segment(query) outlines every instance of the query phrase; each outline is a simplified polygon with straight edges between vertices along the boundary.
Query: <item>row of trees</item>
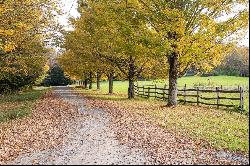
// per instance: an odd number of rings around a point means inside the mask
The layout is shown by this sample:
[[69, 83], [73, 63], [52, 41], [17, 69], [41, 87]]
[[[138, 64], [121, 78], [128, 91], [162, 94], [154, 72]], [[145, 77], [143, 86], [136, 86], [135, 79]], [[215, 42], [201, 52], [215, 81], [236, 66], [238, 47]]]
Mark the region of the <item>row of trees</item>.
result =
[[[248, 7], [243, 7], [235, 12], [234, 7], [238, 5], [247, 6], [248, 0], [238, 0], [234, 1], [228, 0], [202, 0], [173, 0], [169, 1], [155, 0], [124, 0], [120, 1], [104, 0], [78, 0], [79, 7], [78, 10], [81, 16], [79, 18], [70, 20], [75, 30], [66, 33], [63, 47], [66, 50], [58, 60], [61, 65], [69, 75], [87, 80], [92, 81], [94, 74], [97, 78], [97, 82], [101, 74], [106, 74], [111, 78], [114, 74], [123, 77], [129, 81], [128, 98], [134, 98], [134, 81], [141, 76], [145, 78], [161, 78], [169, 76], [169, 97], [168, 101], [169, 105], [173, 106], [177, 104], [177, 79], [185, 74], [188, 69], [193, 68], [208, 71], [220, 63], [221, 58], [228, 53], [235, 43], [237, 37], [242, 36], [247, 29], [248, 25]], [[234, 15], [225, 19], [219, 19], [227, 13]], [[226, 39], [230, 37], [230, 41]]]
[[10, 92], [17, 91], [24, 87], [34, 84], [38, 78], [48, 70], [47, 60], [52, 50], [45, 46], [45, 41], [52, 37], [51, 33], [57, 23], [54, 20], [54, 14], [57, 13], [56, 0], [20, 0], [16, 1], [10, 0], [0, 1], [0, 94], [10, 91]]
[[238, 48], [234, 49], [231, 53], [227, 55], [219, 66], [215, 68], [215, 69], [212, 73], [212, 74], [217, 75], [225, 75], [236, 76], [249, 77], [249, 48], [243, 47], [242, 48]]
[[249, 48], [247, 47], [237, 47], [231, 50], [221, 61], [220, 65], [219, 65], [209, 72], [203, 71], [198, 71], [197, 69], [193, 68], [189, 69], [186, 74], [186, 76], [198, 75], [203, 76], [214, 76], [221, 75], [234, 76], [249, 77]]

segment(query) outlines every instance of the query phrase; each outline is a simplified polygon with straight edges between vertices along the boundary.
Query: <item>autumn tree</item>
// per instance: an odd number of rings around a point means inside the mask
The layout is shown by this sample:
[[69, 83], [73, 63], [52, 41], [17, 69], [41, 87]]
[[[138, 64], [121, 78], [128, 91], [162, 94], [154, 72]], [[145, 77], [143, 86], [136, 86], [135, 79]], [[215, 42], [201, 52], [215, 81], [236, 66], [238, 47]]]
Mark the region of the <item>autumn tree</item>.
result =
[[30, 45], [25, 49], [19, 48], [18, 52], [16, 50], [6, 54], [1, 55], [0, 58], [0, 89], [1, 93], [7, 92], [16, 91], [20, 90], [20, 88], [34, 84], [37, 78], [46, 72], [46, 66], [47, 58], [49, 54], [50, 51], [43, 46], [39, 40], [34, 39], [30, 41], [25, 43]]
[[[96, 78], [97, 88], [99, 91], [100, 87], [100, 80], [102, 75], [110, 71], [109, 68], [108, 64], [100, 58], [98, 58], [94, 55], [96, 51], [93, 51], [94, 46], [93, 45], [93, 38], [91, 38], [88, 34], [84, 33], [84, 29], [85, 27], [81, 25], [78, 25], [78, 21], [74, 21], [73, 25], [74, 25], [76, 30], [71, 32], [67, 32], [65, 35], [65, 41], [63, 45], [62, 46], [66, 51], [58, 58], [59, 62], [63, 67], [65, 71], [69, 71], [71, 74], [76, 73], [80, 74], [81, 76], [85, 81], [85, 88], [87, 83], [89, 83], [89, 88], [92, 89], [92, 82], [94, 78]], [[72, 64], [74, 66], [79, 66], [76, 68], [72, 68]]]
[[[97, 42], [100, 38], [100, 36], [96, 36], [102, 33], [97, 34], [95, 29], [97, 24], [94, 25], [94, 20], [91, 15], [87, 15], [90, 13], [85, 12], [84, 17], [80, 17], [79, 19], [71, 19], [71, 23], [75, 30], [65, 33], [65, 41], [62, 47], [66, 50], [64, 54], [58, 58], [59, 62], [64, 68], [67, 71], [71, 71], [76, 70], [73, 72], [79, 72], [84, 73], [85, 85], [88, 79], [89, 84], [89, 88], [92, 88], [92, 78], [96, 77], [97, 89], [100, 89], [100, 79], [102, 75], [106, 75], [109, 81], [109, 94], [113, 93], [113, 77], [117, 71], [116, 67], [112, 64], [106, 59], [99, 55], [100, 46]], [[69, 65], [80, 66], [77, 68], [71, 69]]]
[[17, 90], [22, 87], [28, 85], [33, 84], [38, 77], [44, 73], [46, 67], [45, 67], [49, 50], [46, 46], [44, 41], [49, 38], [50, 27], [52, 27], [56, 24], [53, 20], [53, 15], [57, 12], [56, 5], [56, 0], [34, 0], [36, 1], [26, 0], [15, 1], [9, 0], [5, 0], [0, 3], [0, 73], [1, 91], [3, 91], [10, 88], [10, 90]]
[[[116, 1], [102, 0], [98, 1], [90, 0], [87, 1], [79, 0], [79, 10], [81, 17], [75, 20], [75, 34], [74, 43], [78, 43], [78, 47], [71, 47], [71, 51], [75, 52], [84, 50], [86, 51], [76, 55], [80, 56], [91, 57], [90, 59], [104, 59], [105, 64], [110, 64], [117, 67], [129, 81], [128, 95], [129, 99], [134, 97], [134, 90], [133, 85], [138, 76], [149, 73], [163, 73], [150, 70], [150, 68], [154, 67], [159, 64], [163, 65], [163, 70], [168, 70], [169, 82], [169, 97], [168, 102], [171, 107], [177, 105], [177, 79], [185, 74], [188, 69], [193, 68], [208, 71], [220, 63], [221, 58], [230, 50], [237, 38], [241, 36], [247, 28], [248, 24], [248, 14], [247, 1], [245, 0], [236, 1], [222, 0], [215, 1], [207, 0], [202, 1], [198, 0], [190, 0], [186, 1], [180, 0], [171, 1], [151, 0], [134, 0]], [[168, 65], [166, 68], [164, 63], [159, 63], [163, 57]], [[241, 6], [239, 10], [235, 11], [235, 7]], [[228, 14], [228, 17], [222, 17]]]
[[153, 41], [155, 34], [137, 12], [137, 8], [139, 9], [138, 3], [135, 1], [128, 3], [128, 1], [86, 1], [83, 6], [80, 11], [82, 15], [80, 19], [78, 20], [79, 24], [90, 28], [82, 28], [77, 30], [89, 35], [93, 41], [92, 46], [94, 52], [96, 52], [92, 54], [98, 58], [102, 58], [112, 65], [117, 67], [129, 81], [128, 98], [134, 98], [134, 82], [143, 71], [147, 68], [152, 68], [154, 60], [152, 59], [157, 59], [154, 53], [153, 46], [154, 45]]
[[142, 8], [141, 12], [150, 27], [157, 32], [159, 39], [159, 56], [164, 56], [169, 65], [169, 95], [168, 102], [170, 106], [175, 106], [177, 103], [177, 79], [185, 74], [188, 69], [192, 67], [209, 71], [215, 66], [219, 64], [222, 57], [228, 52], [231, 47], [244, 33], [247, 29], [248, 25], [248, 0], [237, 0], [233, 1], [229, 0], [173, 0], [169, 1], [153, 0], [138, 0]]
[[71, 79], [81, 80], [85, 80], [85, 88], [87, 88], [88, 80], [87, 72], [85, 67], [85, 62], [79, 61], [81, 60], [77, 58], [79, 57], [77, 56], [71, 51], [66, 51], [62, 54], [58, 56], [57, 61], [63, 69], [65, 73], [71, 77]]

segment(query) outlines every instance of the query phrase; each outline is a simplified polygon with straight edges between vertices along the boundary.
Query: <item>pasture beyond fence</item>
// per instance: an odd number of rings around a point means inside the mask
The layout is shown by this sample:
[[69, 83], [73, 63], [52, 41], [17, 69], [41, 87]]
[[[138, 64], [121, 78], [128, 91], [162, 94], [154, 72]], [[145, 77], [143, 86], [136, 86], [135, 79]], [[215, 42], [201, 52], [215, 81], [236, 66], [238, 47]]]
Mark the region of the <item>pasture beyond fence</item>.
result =
[[[200, 105], [204, 105], [215, 106], [218, 108], [222, 107], [233, 108], [239, 109], [242, 113], [244, 110], [244, 91], [242, 87], [237, 87], [239, 88], [229, 90], [223, 89], [221, 88], [223, 87], [217, 87], [214, 89], [198, 88], [200, 87], [192, 88], [187, 88], [187, 84], [182, 88], [178, 88], [177, 97], [178, 95], [178, 100], [179, 102], [184, 104], [189, 103]], [[169, 94], [168, 93], [168, 88], [166, 84], [164, 87], [157, 87], [157, 85], [146, 85], [140, 86], [137, 84], [138, 85], [134, 85], [135, 89], [135, 95], [142, 97], [149, 98], [153, 98], [151, 97], [158, 99], [167, 100]], [[234, 101], [232, 102], [227, 102], [229, 101]]]

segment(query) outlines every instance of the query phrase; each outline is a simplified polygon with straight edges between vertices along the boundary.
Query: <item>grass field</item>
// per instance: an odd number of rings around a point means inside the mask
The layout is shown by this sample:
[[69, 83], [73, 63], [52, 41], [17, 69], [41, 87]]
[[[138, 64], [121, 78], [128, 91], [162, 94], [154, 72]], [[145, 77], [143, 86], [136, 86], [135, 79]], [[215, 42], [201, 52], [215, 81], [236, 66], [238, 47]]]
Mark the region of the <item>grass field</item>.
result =
[[[249, 120], [248, 116], [236, 112], [226, 111], [221, 109], [211, 108], [206, 106], [186, 105], [180, 105], [175, 108], [171, 108], [165, 107], [166, 103], [165, 102], [152, 99], [137, 98], [134, 100], [128, 100], [127, 95], [128, 81], [114, 81], [114, 95], [108, 95], [108, 82], [102, 82], [100, 91], [95, 91], [95, 84], [93, 90], [79, 90], [84, 94], [103, 101], [103, 102], [107, 102], [111, 101], [116, 103], [120, 107], [142, 116], [148, 116], [154, 124], [158, 124], [167, 130], [190, 137], [195, 140], [204, 140], [217, 149], [226, 149], [230, 151], [242, 152], [246, 154], [249, 152]], [[217, 76], [215, 77], [184, 77], [178, 80], [179, 87], [183, 87], [186, 83], [188, 87], [192, 87], [196, 85], [214, 86], [225, 86], [236, 87], [240, 85], [247, 88], [249, 83], [249, 78], [221, 76]], [[157, 84], [157, 86], [163, 86], [165, 83], [161, 81], [139, 81], [139, 85], [148, 85]], [[246, 107], [248, 107], [249, 97], [248, 92], [245, 96], [245, 101]], [[210, 82], [209, 84], [208, 78]]]
[[[231, 151], [247, 153], [249, 152], [249, 120], [248, 116], [236, 112], [232, 112], [205, 106], [187, 105], [180, 105], [175, 108], [166, 107], [166, 103], [158, 100], [151, 99], [137, 98], [134, 100], [127, 100], [127, 92], [128, 82], [124, 81], [118, 81], [114, 83], [114, 90], [115, 94], [111, 95], [107, 94], [108, 90], [108, 86], [107, 82], [102, 82], [102, 91], [90, 90], [86, 90], [80, 89], [80, 92], [86, 95], [104, 102], [111, 102], [110, 104], [114, 103], [120, 108], [128, 110], [133, 114], [135, 113], [141, 116], [147, 116], [152, 123], [159, 125], [163, 128], [172, 132], [189, 137], [195, 140], [203, 140], [209, 142], [207, 143], [217, 149], [225, 149]], [[248, 78], [227, 77], [212, 77], [211, 80], [218, 81], [214, 84], [220, 85], [220, 84], [229, 86], [233, 85], [237, 85], [237, 82], [247, 86], [248, 84]], [[184, 85], [187, 79], [191, 83], [197, 77], [189, 77], [178, 80], [180, 84]], [[224, 80], [229, 80], [232, 78], [232, 84]], [[196, 81], [204, 79], [198, 77]], [[153, 83], [148, 81], [144, 85]]]
[[48, 89], [44, 89], [36, 88], [34, 89], [29, 91], [18, 93], [20, 94], [14, 94], [2, 96], [0, 98], [0, 122], [5, 122], [13, 119], [20, 118], [27, 116], [31, 114], [31, 110], [34, 102], [42, 96]]
[[189, 137], [196, 141], [202, 140], [206, 142], [210, 145], [217, 149], [225, 149], [230, 151], [246, 153], [246, 155], [249, 151], [249, 121], [248, 116], [239, 113], [233, 112], [223, 111], [219, 109], [215, 109], [206, 107], [202, 107], [187, 105], [180, 105], [174, 108], [165, 107], [165, 103], [161, 101], [144, 99], [145, 98], [137, 98], [134, 100], [129, 100], [126, 95], [122, 94], [117, 94], [109, 95], [100, 91], [92, 90], [88, 90], [80, 89], [79, 92], [91, 97], [102, 101], [103, 102], [107, 102], [112, 105], [112, 102], [116, 102], [115, 103], [114, 109], [119, 109], [115, 107], [117, 106], [121, 109], [125, 109], [130, 111], [131, 115], [136, 114], [142, 116], [147, 116], [153, 124], [159, 125], [163, 128], [172, 132]]
[[[195, 76], [191, 76], [189, 77], [183, 77], [179, 79], [178, 80], [178, 87], [182, 88], [186, 83], [187, 87], [193, 87], [198, 85], [203, 86], [214, 87], [218, 86], [220, 87], [221, 85], [226, 88], [229, 87], [233, 87], [237, 88], [239, 86], [237, 85], [248, 88], [249, 84], [249, 77], [245, 77], [225, 76], [219, 76], [203, 77]], [[127, 93], [128, 86], [128, 82], [126, 81], [114, 81], [114, 92], [117, 93]], [[156, 84], [158, 86], [164, 86], [165, 84], [168, 85], [168, 81], [162, 80], [157, 80], [153, 81], [138, 81], [138, 84], [141, 85], [152, 85]], [[101, 85], [103, 90], [106, 91], [108, 90], [108, 81], [104, 81]]]
[[[249, 84], [249, 78], [247, 77], [222, 76], [201, 77], [195, 76], [191, 76], [189, 77], [183, 77], [178, 80], [178, 88], [183, 88], [185, 84], [186, 84], [188, 88], [190, 88], [196, 86], [200, 86], [209, 87], [215, 89], [216, 85], [220, 87], [222, 85], [224, 89], [230, 88], [228, 89], [236, 88], [241, 85], [244, 89], [250, 89], [248, 88]], [[114, 81], [114, 93], [118, 94], [122, 94], [126, 95], [127, 93], [128, 85], [128, 81]], [[157, 87], [164, 87], [165, 84], [168, 84], [168, 82], [163, 80], [157, 80], [153, 81], [138, 81], [139, 86], [146, 85], [157, 85]], [[249, 109], [249, 93], [245, 92], [244, 95], [244, 108], [248, 115]], [[108, 81], [105, 81], [101, 83], [101, 91], [105, 93], [106, 92], [108, 92]], [[221, 100], [221, 104], [228, 104], [239, 105], [239, 101]], [[221, 97], [226, 97], [224, 96], [239, 98], [239, 94], [221, 94]], [[203, 93], [205, 94], [200, 94], [204, 97], [216, 97], [216, 93], [211, 94], [207, 94]], [[191, 102], [197, 100], [194, 98], [190, 98]], [[213, 101], [208, 101], [212, 103], [216, 102], [215, 100]], [[95, 88], [96, 86], [97, 85], [92, 86]]]

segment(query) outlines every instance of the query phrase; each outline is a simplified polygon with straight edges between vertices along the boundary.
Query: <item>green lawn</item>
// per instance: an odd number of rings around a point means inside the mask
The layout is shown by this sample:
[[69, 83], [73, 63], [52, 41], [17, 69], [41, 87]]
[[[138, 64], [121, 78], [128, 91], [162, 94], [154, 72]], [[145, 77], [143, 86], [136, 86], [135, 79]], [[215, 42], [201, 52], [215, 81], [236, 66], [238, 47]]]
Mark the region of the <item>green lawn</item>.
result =
[[[178, 80], [178, 87], [181, 88], [186, 84], [188, 88], [189, 87], [199, 86], [197, 85], [211, 87], [221, 86], [221, 85], [226, 88], [233, 87], [237, 88], [239, 86], [237, 85], [248, 88], [249, 84], [249, 77], [245, 77], [225, 76], [219, 76], [203, 77], [195, 76], [191, 76], [189, 77], [183, 77], [179, 79]], [[114, 81], [114, 92], [116, 93], [120, 93], [127, 94], [128, 85], [128, 81]], [[164, 86], [164, 83], [168, 85], [168, 81], [162, 80], [155, 80], [153, 81], [138, 81], [139, 86], [140, 85], [152, 85], [156, 84], [158, 86]], [[104, 91], [108, 91], [108, 81], [104, 81], [101, 84], [103, 92]]]
[[244, 87], [248, 87], [249, 83], [249, 77], [244, 77], [226, 76], [219, 76], [203, 77], [195, 76], [192, 76], [188, 77], [183, 77], [178, 80], [178, 83], [180, 87], [183, 87], [186, 83], [188, 87], [192, 87], [196, 85], [213, 86], [211, 87], [221, 86], [221, 85], [225, 87], [230, 86], [236, 87], [239, 85]]
[[[249, 121], [248, 117], [243, 114], [238, 113], [234, 112], [225, 111], [218, 109], [200, 106], [192, 105], [180, 105], [174, 108], [165, 107], [165, 102], [160, 101], [152, 99], [137, 98], [133, 100], [129, 100], [125, 94], [119, 94], [109, 95], [105, 92], [101, 91], [91, 90], [78, 89], [80, 94], [82, 93], [88, 96], [99, 100], [116, 109], [124, 109], [130, 111], [131, 115], [136, 114], [142, 116], [147, 116], [153, 124], [157, 124], [163, 128], [172, 132], [189, 137], [196, 141], [202, 140], [206, 142], [210, 145], [217, 149], [226, 149], [230, 151], [238, 152], [242, 152], [246, 154], [249, 152]], [[116, 82], [115, 86], [116, 85], [125, 85], [125, 82]]]
[[[187, 87], [201, 86], [212, 87], [220, 86], [218, 87], [222, 86], [221, 85], [226, 88], [233, 87], [241, 86], [244, 87], [248, 87], [249, 83], [249, 77], [244, 77], [226, 76], [213, 76], [207, 77], [193, 76], [189, 76], [187, 77], [183, 77], [178, 79], [178, 87], [182, 88], [186, 83]], [[155, 84], [163, 86], [164, 84], [168, 85], [168, 81], [162, 80], [156, 80], [154, 81], [138, 81], [140, 85], [141, 84], [146, 84], [144, 85], [151, 84]]]
[[0, 98], [0, 122], [5, 122], [14, 119], [19, 118], [30, 115], [31, 113], [32, 107], [34, 102], [42, 96], [48, 90], [46, 87], [46, 89], [39, 90], [41, 89], [34, 89], [29, 91], [18, 93], [20, 94], [14, 94], [2, 96]]
[[[200, 86], [209, 87], [215, 89], [216, 86], [223, 86], [223, 88], [236, 88], [239, 86], [238, 85], [248, 89], [249, 83], [249, 77], [245, 77], [225, 76], [215, 76], [207, 77], [192, 76], [188, 77], [183, 77], [179, 79], [178, 80], [178, 88], [182, 89], [186, 83], [188, 88], [190, 88], [196, 86]], [[114, 93], [118, 94], [122, 94], [126, 95], [127, 93], [128, 85], [128, 81], [114, 81]], [[139, 86], [146, 85], [157, 85], [157, 87], [164, 87], [165, 84], [167, 84], [167, 81], [161, 80], [156, 80], [152, 81], [138, 81]], [[244, 108], [248, 114], [249, 110], [249, 93], [245, 91], [244, 96]], [[221, 104], [235, 105], [239, 105], [239, 101], [223, 100], [221, 100]], [[108, 81], [105, 81], [101, 83], [101, 91], [105, 93], [108, 92]], [[228, 96], [227, 97], [239, 98], [239, 94], [221, 94], [221, 98], [222, 97]], [[216, 97], [215, 93], [211, 94], [207, 93], [202, 93], [204, 94], [200, 94], [204, 97]], [[196, 101], [196, 98], [188, 98], [192, 101]], [[209, 101], [211, 103], [215, 103], [215, 99], [214, 101]], [[95, 83], [94, 85], [94, 89], [96, 87]], [[207, 102], [208, 101], [203, 101], [203, 102]]]

